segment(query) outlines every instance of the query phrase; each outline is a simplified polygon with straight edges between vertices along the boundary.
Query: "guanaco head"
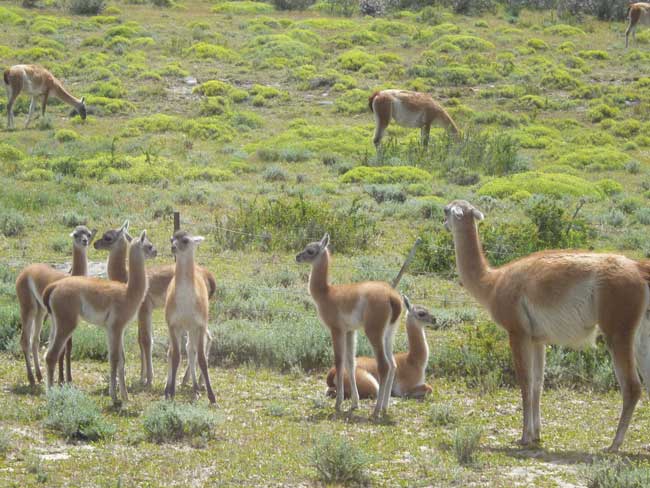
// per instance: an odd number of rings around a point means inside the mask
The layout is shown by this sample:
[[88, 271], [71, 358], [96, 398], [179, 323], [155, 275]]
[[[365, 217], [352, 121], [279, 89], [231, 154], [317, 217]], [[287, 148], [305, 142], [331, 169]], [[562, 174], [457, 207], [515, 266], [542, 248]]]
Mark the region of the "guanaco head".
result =
[[140, 247], [143, 251], [145, 258], [155, 258], [157, 255], [157, 251], [151, 242], [147, 237], [146, 230], [143, 230], [140, 236], [136, 239], [131, 242], [131, 246], [136, 246]]
[[100, 239], [94, 242], [94, 248], [97, 250], [110, 250], [121, 240], [123, 236], [128, 238], [126, 239], [130, 241], [130, 236], [127, 237], [128, 234], [129, 220], [125, 220], [121, 227], [117, 229], [111, 229], [105, 232]]
[[445, 221], [444, 223], [446, 230], [453, 231], [455, 227], [464, 223], [472, 223], [476, 220], [480, 221], [484, 219], [484, 217], [482, 213], [468, 202], [464, 200], [454, 200], [444, 208]]
[[85, 97], [81, 97], [80, 103], [77, 108], [77, 112], [78, 112], [82, 120], [85, 120], [87, 116], [87, 111], [85, 101]]
[[191, 236], [188, 232], [184, 231], [178, 231], [174, 233], [171, 239], [171, 250], [174, 255], [180, 255], [188, 253], [193, 252], [196, 247], [205, 239], [201, 236]]
[[321, 256], [326, 249], [329, 244], [330, 240], [329, 234], [326, 232], [321, 241], [312, 242], [307, 245], [296, 257], [296, 262], [301, 263], [301, 262], [310, 263], [314, 262], [317, 258]]
[[81, 225], [75, 228], [73, 232], [71, 232], [69, 236], [73, 238], [73, 245], [78, 248], [84, 249], [88, 247], [94, 236], [95, 231], [93, 232], [85, 226]]
[[412, 305], [406, 295], [401, 295], [407, 312], [407, 324], [413, 324], [421, 327], [428, 326], [434, 328], [438, 328], [436, 320], [425, 307], [418, 305]]

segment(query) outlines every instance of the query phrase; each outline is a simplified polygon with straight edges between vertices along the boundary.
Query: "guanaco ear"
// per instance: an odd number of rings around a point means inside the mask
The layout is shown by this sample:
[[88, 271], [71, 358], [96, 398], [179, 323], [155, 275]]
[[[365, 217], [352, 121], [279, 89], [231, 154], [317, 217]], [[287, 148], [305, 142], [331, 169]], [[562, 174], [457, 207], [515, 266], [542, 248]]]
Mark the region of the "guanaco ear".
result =
[[202, 236], [193, 236], [192, 239], [195, 244], [199, 244], [205, 240], [206, 239]]
[[461, 219], [463, 217], [464, 213], [462, 208], [456, 205], [451, 208], [452, 215], [453, 214], [457, 219]]
[[146, 235], [146, 230], [143, 230], [140, 236], [139, 241], [142, 245], [144, 243], [147, 236]]
[[324, 249], [329, 245], [330, 239], [329, 233], [325, 233], [325, 234], [320, 242], [320, 245], [321, 249]]
[[128, 219], [126, 219], [122, 225], [119, 230], [120, 232], [124, 232], [128, 231], [129, 225], [130, 223]]
[[474, 208], [472, 211], [473, 215], [476, 220], [480, 221], [484, 220], [484, 215], [478, 210]]
[[92, 242], [97, 234], [98, 233], [98, 229], [94, 228], [96, 229], [92, 229], [91, 232], [89, 240], [89, 242]]
[[411, 304], [407, 296], [403, 294], [402, 295], [402, 299], [407, 311], [410, 312], [411, 310]]
[[133, 239], [133, 237], [127, 232], [129, 231], [124, 231], [124, 233], [123, 234], [129, 244]]
[[81, 103], [82, 105], [85, 104], [85, 97], [82, 97], [81, 99]]

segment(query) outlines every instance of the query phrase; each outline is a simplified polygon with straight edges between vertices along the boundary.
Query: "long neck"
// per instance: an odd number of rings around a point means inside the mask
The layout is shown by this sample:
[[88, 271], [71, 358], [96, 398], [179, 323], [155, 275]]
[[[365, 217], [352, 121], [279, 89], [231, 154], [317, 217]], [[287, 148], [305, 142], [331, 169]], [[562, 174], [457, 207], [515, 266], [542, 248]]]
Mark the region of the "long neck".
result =
[[77, 108], [81, 105], [81, 100], [75, 97], [66, 90], [60, 82], [57, 80], [53, 83], [52, 89], [53, 95], [65, 103], [74, 107]]
[[476, 224], [473, 222], [464, 225], [463, 229], [456, 228], [453, 235], [458, 271], [462, 284], [470, 293], [482, 303], [485, 303], [492, 288], [494, 275], [494, 271], [490, 269], [483, 253], [478, 234]]
[[329, 262], [330, 258], [329, 251], [327, 249], [313, 262], [309, 280], [309, 285], [310, 295], [315, 296], [324, 293], [328, 290], [329, 286], [328, 274], [329, 268]]
[[126, 262], [128, 250], [128, 244], [125, 237], [121, 237], [111, 250], [108, 257], [107, 266], [107, 272], [109, 280], [118, 281], [124, 283], [128, 282], [128, 271]]
[[407, 335], [409, 348], [407, 358], [412, 362], [421, 365], [426, 365], [429, 354], [429, 350], [425, 335], [424, 328], [410, 321], [414, 320], [409, 317], [407, 324]]
[[145, 260], [142, 248], [136, 244], [132, 244], [129, 249], [129, 273], [127, 285], [127, 307], [137, 308], [143, 300], [147, 286], [147, 278], [145, 268]]
[[88, 272], [87, 257], [87, 248], [78, 248], [77, 246], [73, 246], [73, 251], [72, 264], [71, 275], [76, 276], [87, 276]]
[[194, 275], [195, 271], [194, 260], [194, 254], [193, 250], [187, 250], [187, 252], [176, 255], [175, 276], [177, 286], [183, 286], [187, 285], [193, 288], [194, 284]]

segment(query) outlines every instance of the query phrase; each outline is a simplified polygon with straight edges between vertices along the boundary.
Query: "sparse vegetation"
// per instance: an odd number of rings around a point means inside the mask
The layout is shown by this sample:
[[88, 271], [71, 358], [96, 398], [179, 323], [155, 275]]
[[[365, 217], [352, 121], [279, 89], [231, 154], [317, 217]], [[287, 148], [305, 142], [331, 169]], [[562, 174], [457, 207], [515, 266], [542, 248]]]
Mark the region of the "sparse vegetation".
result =
[[317, 473], [320, 480], [326, 483], [334, 483], [364, 485], [369, 481], [366, 466], [369, 460], [367, 455], [358, 447], [351, 445], [351, 440], [339, 438], [329, 435], [324, 435], [316, 441], [311, 453], [311, 463]]

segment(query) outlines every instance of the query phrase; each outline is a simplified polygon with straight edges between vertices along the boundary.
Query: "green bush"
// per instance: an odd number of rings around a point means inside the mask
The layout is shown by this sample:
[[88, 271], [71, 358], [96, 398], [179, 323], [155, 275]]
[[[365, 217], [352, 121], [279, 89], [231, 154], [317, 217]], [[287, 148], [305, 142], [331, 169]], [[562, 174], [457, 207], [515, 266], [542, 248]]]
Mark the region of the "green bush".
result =
[[[229, 249], [242, 249], [254, 243], [263, 249], [293, 251], [300, 250], [316, 236], [321, 236], [328, 231], [331, 236], [332, 248], [339, 252], [347, 252], [366, 248], [376, 232], [375, 222], [364, 212], [359, 207], [355, 200], [348, 208], [333, 209], [326, 205], [301, 198], [282, 198], [264, 201], [241, 201], [239, 207], [233, 214], [223, 216], [218, 221], [226, 220], [229, 227], [251, 234], [238, 234], [215, 230], [215, 241]], [[259, 239], [263, 235], [268, 238]]]
[[615, 118], [620, 112], [618, 108], [610, 106], [606, 104], [599, 104], [592, 107], [588, 110], [587, 115], [592, 122], [599, 122], [605, 119], [611, 118]]
[[482, 196], [489, 196], [497, 198], [505, 198], [519, 191], [523, 190], [533, 194], [541, 194], [560, 198], [566, 196], [579, 196], [591, 197], [599, 200], [603, 198], [603, 193], [596, 185], [571, 174], [528, 172], [494, 179], [486, 183], [479, 189], [478, 194]]
[[624, 192], [623, 191], [623, 186], [618, 182], [611, 179], [603, 179], [596, 182], [596, 186], [606, 195], [610, 196]]
[[407, 166], [380, 166], [376, 167], [358, 166], [346, 172], [339, 180], [343, 183], [363, 183], [376, 184], [399, 183], [423, 183], [431, 181], [431, 175], [427, 172], [418, 168]]
[[429, 412], [429, 420], [433, 426], [447, 426], [456, 423], [459, 419], [455, 412], [456, 411], [456, 407], [448, 403], [441, 404], [435, 403], [431, 408]]
[[351, 484], [364, 485], [368, 483], [369, 477], [366, 467], [370, 460], [367, 454], [358, 447], [351, 443], [349, 439], [345, 439], [328, 435], [322, 435], [316, 441], [310, 455], [310, 463], [317, 473], [320, 480], [327, 484], [338, 484], [347, 485]]
[[26, 224], [26, 220], [23, 214], [11, 208], [7, 208], [0, 216], [0, 233], [6, 237], [14, 237], [20, 234], [25, 230]]
[[613, 462], [606, 462], [599, 466], [590, 467], [588, 488], [644, 488], [650, 485], [650, 468], [638, 464], [617, 460]]
[[7, 163], [14, 163], [23, 159], [26, 157], [26, 154], [12, 145], [5, 143], [0, 143], [0, 161]]
[[440, 37], [430, 46], [435, 49], [436, 47], [446, 43], [451, 44], [463, 50], [468, 50], [487, 51], [495, 49], [495, 44], [475, 36], [455, 34], [448, 34]]
[[270, 13], [274, 11], [273, 6], [268, 3], [244, 0], [238, 1], [228, 1], [220, 3], [213, 7], [212, 11], [216, 13], [220, 13], [238, 15]]
[[2, 305], [0, 308], [0, 351], [4, 351], [9, 350], [14, 343], [21, 329], [21, 322], [18, 307], [11, 305]]
[[482, 428], [475, 426], [465, 426], [457, 429], [454, 434], [453, 441], [453, 448], [457, 461], [462, 465], [468, 465], [474, 463], [476, 454], [479, 448], [482, 435]]
[[55, 135], [55, 139], [59, 142], [67, 142], [74, 141], [79, 139], [79, 134], [73, 130], [67, 129], [61, 129], [56, 131]]
[[556, 162], [561, 165], [569, 165], [578, 168], [585, 168], [593, 170], [619, 170], [624, 168], [631, 159], [629, 155], [610, 146], [595, 147], [591, 146], [578, 149], [571, 151], [563, 151], [561, 156]]
[[72, 359], [77, 360], [86, 359], [100, 361], [106, 361], [108, 357], [108, 350], [106, 334], [103, 330], [95, 327], [77, 327], [73, 336], [73, 342], [74, 346], [72, 350]]
[[112, 436], [116, 429], [104, 420], [97, 405], [81, 391], [70, 385], [65, 385], [50, 389], [47, 394], [47, 416], [45, 420], [45, 426], [62, 434], [66, 439], [85, 440], [93, 441]]
[[68, 9], [70, 10], [70, 12], [76, 15], [97, 15], [101, 13], [104, 9], [106, 5], [105, 0], [66, 0]]
[[215, 437], [217, 426], [223, 423], [224, 418], [212, 410], [196, 405], [181, 405], [168, 401], [160, 401], [154, 403], [143, 413], [142, 420], [143, 429], [148, 440], [157, 443], [176, 442], [186, 439], [192, 441], [199, 439], [205, 442]]

